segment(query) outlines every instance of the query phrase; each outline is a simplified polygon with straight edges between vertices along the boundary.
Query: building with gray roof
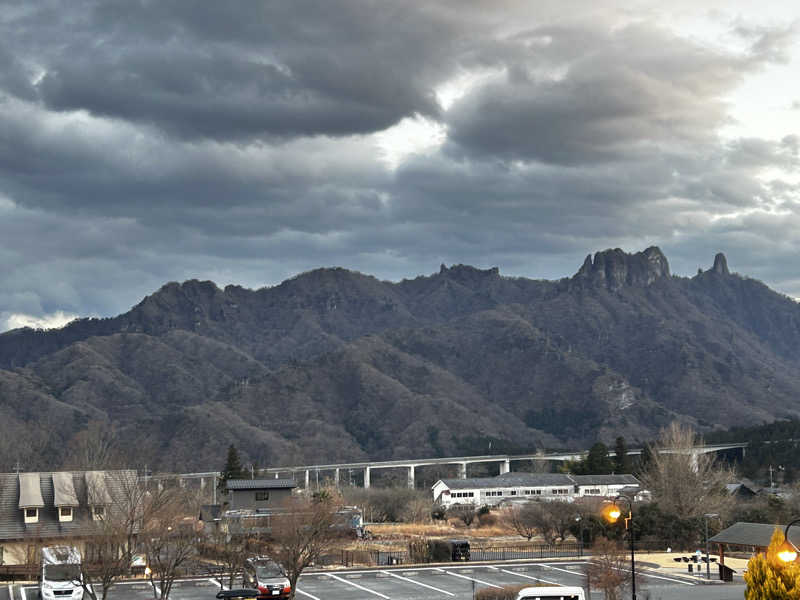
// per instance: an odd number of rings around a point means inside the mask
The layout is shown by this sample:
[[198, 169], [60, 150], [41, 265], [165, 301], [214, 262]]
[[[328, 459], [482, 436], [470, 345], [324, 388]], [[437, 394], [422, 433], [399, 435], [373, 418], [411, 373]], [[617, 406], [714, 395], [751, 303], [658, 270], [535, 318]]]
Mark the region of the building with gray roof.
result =
[[97, 530], [94, 522], [105, 514], [106, 506], [112, 503], [115, 494], [120, 494], [126, 483], [137, 477], [136, 471], [94, 471], [90, 472], [68, 472], [6, 473], [0, 474], [0, 564], [11, 565], [28, 563], [36, 549], [42, 546], [67, 543], [78, 546], [85, 552], [86, 542]]
[[292, 491], [296, 486], [294, 479], [231, 479], [226, 481], [225, 508], [229, 510], [240, 510], [245, 509], [254, 510], [281, 507], [291, 496]]
[[630, 474], [612, 475], [575, 475], [555, 473], [536, 473], [510, 472], [494, 477], [454, 479], [441, 479], [432, 486], [434, 501], [446, 507], [456, 504], [493, 505], [509, 501], [539, 500], [548, 501], [566, 501], [571, 502], [580, 497], [614, 497], [624, 489], [628, 491], [640, 487], [640, 481]]

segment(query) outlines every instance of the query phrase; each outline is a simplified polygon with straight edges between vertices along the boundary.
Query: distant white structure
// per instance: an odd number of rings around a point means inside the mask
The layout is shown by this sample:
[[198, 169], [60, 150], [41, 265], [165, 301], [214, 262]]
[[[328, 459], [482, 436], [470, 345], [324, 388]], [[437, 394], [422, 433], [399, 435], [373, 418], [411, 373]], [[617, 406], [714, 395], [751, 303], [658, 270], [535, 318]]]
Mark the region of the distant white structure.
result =
[[578, 498], [587, 497], [615, 497], [624, 489], [640, 488], [640, 482], [632, 475], [627, 474], [615, 475], [575, 475], [548, 473], [524, 473], [514, 472], [488, 478], [444, 479], [437, 481], [432, 487], [434, 502], [445, 507], [457, 504], [471, 504], [475, 506], [496, 505], [502, 502], [531, 500], [571, 502]]

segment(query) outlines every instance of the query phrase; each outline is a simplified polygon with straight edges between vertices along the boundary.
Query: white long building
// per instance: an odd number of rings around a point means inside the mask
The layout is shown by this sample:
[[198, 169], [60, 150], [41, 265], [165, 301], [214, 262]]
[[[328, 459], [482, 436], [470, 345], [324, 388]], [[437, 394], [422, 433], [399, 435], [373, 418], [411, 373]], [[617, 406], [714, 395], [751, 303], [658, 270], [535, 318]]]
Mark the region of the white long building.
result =
[[580, 497], [615, 497], [622, 489], [640, 488], [640, 482], [632, 475], [627, 474], [613, 475], [576, 475], [549, 473], [528, 473], [512, 472], [489, 478], [444, 479], [437, 481], [432, 487], [434, 501], [445, 507], [457, 504], [494, 505], [506, 501], [534, 500], [571, 502]]

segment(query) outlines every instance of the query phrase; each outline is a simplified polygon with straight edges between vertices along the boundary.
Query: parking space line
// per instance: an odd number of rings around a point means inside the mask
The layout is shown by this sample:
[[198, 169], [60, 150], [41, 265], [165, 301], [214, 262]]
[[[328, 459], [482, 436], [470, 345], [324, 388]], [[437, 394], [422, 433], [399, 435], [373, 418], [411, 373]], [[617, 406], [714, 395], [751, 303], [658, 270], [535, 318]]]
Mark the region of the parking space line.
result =
[[222, 582], [212, 578], [209, 578], [208, 581], [215, 585], [219, 586], [221, 590], [226, 590], [228, 589]]
[[388, 571], [381, 571], [390, 576], [433, 590], [450, 596], [455, 596], [455, 594], [445, 590], [426, 584], [392, 573]]
[[[413, 567], [413, 571], [417, 572], [422, 571], [429, 571], [443, 573], [448, 569], [463, 569], [468, 568], [463, 564], [456, 566], [428, 567]], [[510, 563], [504, 563], [519, 567], [531, 567], [529, 566], [540, 567], [543, 565], [549, 565], [550, 563], [539, 562], [533, 563], [519, 563], [514, 562]], [[370, 568], [369, 570], [354, 570], [342, 571], [343, 573], [352, 574], [370, 574], [376, 572]], [[327, 576], [328, 572], [320, 571], [318, 572], [312, 572], [304, 573], [303, 577], [310, 576]], [[497, 568], [496, 565], [486, 564], [474, 564], [472, 568]], [[587, 561], [577, 562], [565, 562], [556, 563], [562, 565], [584, 565]], [[408, 565], [394, 570], [401, 571], [407, 571], [412, 570]]]
[[296, 592], [301, 594], [307, 596], [313, 600], [320, 600], [319, 598], [301, 590], [298, 588], [295, 589]]
[[342, 578], [332, 574], [328, 574], [328, 576], [336, 580], [373, 594], [382, 598], [386, 600], [391, 600], [388, 596], [375, 591]]
[[585, 573], [580, 573], [566, 569], [558, 568], [560, 567], [555, 567], [551, 565], [546, 565], [549, 569], [558, 571], [562, 572], [583, 578], [585, 577]]
[[517, 572], [510, 571], [505, 569], [500, 569], [500, 571], [516, 576], [541, 582], [560, 586], [561, 584], [557, 582], [535, 577]]
[[450, 571], [445, 571], [450, 575], [465, 579], [486, 585], [486, 586], [493, 587], [498, 589], [502, 589], [502, 587], [494, 584], [473, 578], [458, 574]]
[[[681, 584], [693, 586], [698, 584], [694, 582], [688, 582], [684, 580], [657, 575], [651, 573], [642, 569], [637, 570], [637, 572], [640, 576], [661, 579], [675, 583], [681, 583]], [[550, 564], [545, 565], [550, 569], [574, 575], [583, 578], [585, 574], [572, 571], [554, 566]], [[619, 568], [618, 570], [630, 573], [630, 569]], [[584, 563], [560, 563], [563, 564], [586, 564]]]
[[21, 599], [23, 600], [27, 600], [26, 596], [25, 589], [22, 585], [20, 588]]
[[[637, 570], [637, 574], [640, 574], [641, 576], [655, 578], [664, 580], [676, 583], [680, 583], [685, 585], [694, 586], [699, 584], [693, 582], [689, 582], [675, 578], [671, 578], [652, 574], [645, 572], [641, 570]], [[618, 568], [616, 569], [625, 572], [630, 573], [629, 569]]]
[[9, 583], [8, 586], [8, 590], [9, 598], [10, 600], [14, 600], [13, 587], [13, 585]]

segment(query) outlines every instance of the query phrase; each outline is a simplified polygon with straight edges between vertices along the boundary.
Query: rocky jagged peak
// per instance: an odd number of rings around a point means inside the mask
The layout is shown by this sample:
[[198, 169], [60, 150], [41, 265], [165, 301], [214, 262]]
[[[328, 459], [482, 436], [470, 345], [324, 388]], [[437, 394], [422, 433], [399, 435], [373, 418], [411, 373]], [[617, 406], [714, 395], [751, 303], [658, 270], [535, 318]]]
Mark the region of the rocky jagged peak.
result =
[[720, 252], [715, 255], [714, 262], [713, 266], [711, 270], [715, 273], [722, 275], [729, 275], [730, 273], [728, 267], [726, 258], [724, 254]]
[[441, 264], [439, 274], [460, 282], [479, 281], [488, 277], [495, 277], [499, 276], [499, 267], [494, 267], [487, 269], [481, 269], [468, 265], [460, 264], [454, 265], [449, 268], [445, 265]]
[[618, 248], [597, 252], [592, 260], [591, 256], [587, 256], [582, 266], [573, 279], [582, 281], [614, 290], [626, 285], [643, 286], [649, 285], [660, 278], [670, 276], [669, 264], [666, 258], [658, 247], [652, 246], [641, 252], [629, 254]]

